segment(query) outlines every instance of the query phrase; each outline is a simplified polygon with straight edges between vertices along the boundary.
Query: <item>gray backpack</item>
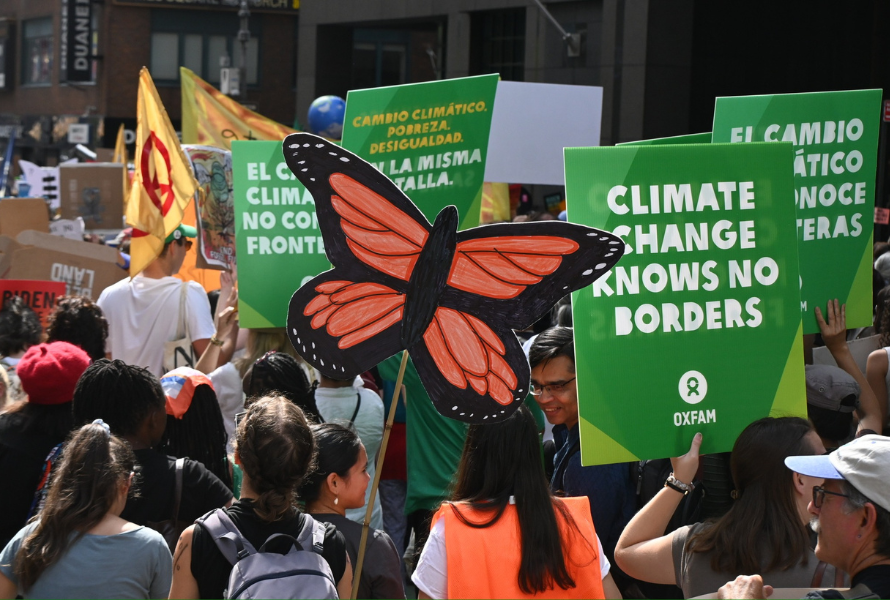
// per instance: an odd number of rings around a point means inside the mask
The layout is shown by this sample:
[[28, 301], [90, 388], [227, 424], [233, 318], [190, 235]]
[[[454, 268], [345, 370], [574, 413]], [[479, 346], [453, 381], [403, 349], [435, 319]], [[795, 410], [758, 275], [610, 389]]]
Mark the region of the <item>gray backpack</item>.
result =
[[[212, 537], [218, 549], [233, 566], [224, 595], [225, 599], [251, 599], [255, 598], [278, 599], [339, 599], [336, 584], [329, 565], [322, 556], [325, 526], [307, 514], [303, 515], [303, 525], [297, 539], [285, 534], [274, 534], [268, 538], [258, 552], [240, 532], [224, 509], [215, 509], [197, 520]], [[277, 553], [266, 548], [270, 543], [290, 547], [286, 554]]]

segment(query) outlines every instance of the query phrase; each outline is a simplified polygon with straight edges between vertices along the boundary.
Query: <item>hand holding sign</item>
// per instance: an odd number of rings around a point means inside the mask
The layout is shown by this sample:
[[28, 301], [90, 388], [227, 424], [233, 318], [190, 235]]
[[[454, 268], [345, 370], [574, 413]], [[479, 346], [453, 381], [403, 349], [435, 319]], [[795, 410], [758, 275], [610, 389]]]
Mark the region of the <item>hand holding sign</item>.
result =
[[674, 476], [680, 481], [684, 483], [688, 483], [692, 482], [698, 469], [699, 463], [699, 452], [703, 437], [700, 432], [695, 434], [691, 443], [689, 451], [680, 457], [670, 458]]

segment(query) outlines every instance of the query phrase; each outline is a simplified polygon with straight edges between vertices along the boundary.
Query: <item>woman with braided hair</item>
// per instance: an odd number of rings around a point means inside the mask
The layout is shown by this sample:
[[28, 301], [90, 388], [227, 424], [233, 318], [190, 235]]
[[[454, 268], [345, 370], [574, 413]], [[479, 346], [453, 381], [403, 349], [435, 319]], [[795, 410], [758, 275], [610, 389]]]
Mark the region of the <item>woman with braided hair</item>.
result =
[[214, 389], [208, 376], [192, 368], [182, 367], [165, 374], [160, 380], [166, 396], [167, 423], [159, 449], [168, 455], [179, 458], [190, 458], [201, 463], [231, 489], [233, 489], [233, 478], [226, 452], [227, 436], [221, 412]]
[[[255, 548], [260, 548], [271, 535], [282, 533], [297, 539], [307, 517], [297, 507], [297, 490], [314, 463], [315, 445], [310, 426], [302, 410], [284, 396], [266, 396], [253, 402], [238, 423], [235, 447], [235, 459], [244, 472], [240, 500], [223, 511], [244, 538]], [[183, 532], [174, 555], [174, 576], [169, 598], [222, 598], [233, 567], [218, 548], [212, 536], [200, 520]], [[348, 597], [352, 583], [352, 568], [348, 558], [344, 536], [332, 525], [326, 525], [321, 555], [330, 567], [340, 598]]]
[[68, 439], [61, 465], [51, 484], [45, 507], [38, 518], [19, 531], [0, 553], [0, 598], [14, 598], [17, 593], [26, 598], [166, 598], [171, 580], [171, 556], [163, 537], [155, 531], [127, 521], [120, 516], [132, 487], [135, 457], [127, 442], [111, 434], [107, 424], [98, 420], [77, 430]]

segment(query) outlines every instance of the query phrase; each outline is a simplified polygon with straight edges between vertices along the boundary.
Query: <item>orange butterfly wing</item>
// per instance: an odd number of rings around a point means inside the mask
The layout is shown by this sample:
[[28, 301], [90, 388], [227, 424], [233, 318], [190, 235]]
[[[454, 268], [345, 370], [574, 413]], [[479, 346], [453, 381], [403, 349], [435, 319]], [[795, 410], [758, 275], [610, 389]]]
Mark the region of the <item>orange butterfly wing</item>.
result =
[[453, 386], [462, 390], [471, 389], [480, 396], [488, 396], [502, 406], [509, 406], [514, 400], [519, 378], [505, 359], [506, 347], [503, 341], [490, 327], [474, 316], [446, 307], [438, 307], [423, 337], [426, 349], [442, 376]]
[[563, 264], [563, 258], [577, 251], [581, 246], [572, 239], [553, 236], [507, 236], [503, 237], [484, 237], [458, 242], [455, 255], [447, 281], [448, 285], [459, 290], [491, 298], [502, 300], [514, 298], [522, 293], [529, 286], [540, 283], [544, 277], [556, 271]]
[[382, 196], [344, 173], [333, 173], [329, 178], [329, 183], [336, 193], [330, 197], [332, 206], [340, 218], [340, 224], [349, 248], [358, 259], [370, 267], [397, 278], [408, 281], [422, 249], [429, 235], [427, 229]]
[[315, 287], [317, 295], [304, 306], [303, 316], [307, 318], [312, 329], [324, 328], [327, 334], [338, 339], [337, 346], [341, 351], [366, 341], [399, 322], [403, 315], [405, 296], [381, 284], [366, 282], [355, 283], [349, 281], [335, 280], [322, 283]]

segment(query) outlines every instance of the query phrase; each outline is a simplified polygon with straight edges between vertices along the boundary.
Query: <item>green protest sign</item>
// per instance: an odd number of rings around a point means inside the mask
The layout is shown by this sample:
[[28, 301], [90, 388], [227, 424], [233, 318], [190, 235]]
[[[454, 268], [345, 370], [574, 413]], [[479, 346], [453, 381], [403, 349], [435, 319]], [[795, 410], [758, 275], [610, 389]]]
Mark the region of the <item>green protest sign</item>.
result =
[[799, 242], [801, 282], [801, 308], [805, 333], [817, 333], [819, 329], [814, 312], [816, 305], [824, 310], [828, 300], [837, 298], [846, 305], [847, 327], [864, 327], [872, 324], [872, 248], [876, 162], [876, 152], [880, 126], [881, 90], [850, 91], [716, 98], [712, 142], [789, 142], [793, 144], [794, 201], [797, 208], [796, 235]]
[[348, 92], [342, 142], [342, 146], [365, 159], [390, 178], [421, 210], [432, 223], [443, 206], [455, 205], [459, 212], [461, 229], [478, 225], [481, 206], [482, 188], [494, 102], [499, 76], [497, 74], [355, 91]]
[[791, 174], [785, 165], [793, 157], [791, 144], [702, 144], [565, 149], [568, 220], [610, 231], [626, 240], [626, 252], [618, 264], [591, 287], [573, 293], [573, 308], [582, 464], [591, 465], [675, 456], [686, 452], [696, 431], [704, 434], [702, 454], [730, 450], [739, 432], [752, 421], [768, 415], [806, 415], [802, 338], [798, 288], [798, 266]]
[[235, 209], [236, 253], [238, 257], [239, 315], [240, 327], [251, 328], [285, 327], [288, 303], [295, 290], [305, 281], [330, 268], [316, 216], [314, 200], [287, 167], [282, 152], [282, 144], [278, 141], [232, 141], [232, 154]]
[[630, 145], [634, 146], [663, 145], [692, 144], [711, 143], [712, 134], [709, 132], [704, 133], [690, 134], [669, 137], [618, 143], [616, 146], [623, 146]]

